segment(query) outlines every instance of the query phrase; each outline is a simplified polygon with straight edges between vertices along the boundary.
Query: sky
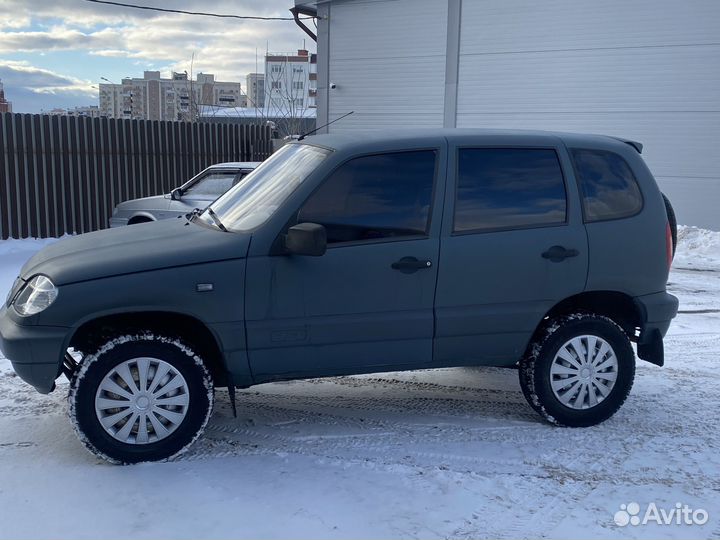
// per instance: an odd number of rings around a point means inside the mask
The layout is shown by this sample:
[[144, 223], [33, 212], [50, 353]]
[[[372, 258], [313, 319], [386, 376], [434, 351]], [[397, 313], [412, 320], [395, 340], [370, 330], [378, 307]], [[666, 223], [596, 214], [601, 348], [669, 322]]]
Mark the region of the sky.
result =
[[[98, 104], [97, 86], [104, 78], [117, 83], [124, 77], [142, 77], [143, 70], [159, 70], [165, 78], [172, 71], [215, 74], [217, 80], [245, 82], [245, 75], [256, 70], [263, 71], [264, 52], [291, 52], [305, 46], [314, 52], [316, 44], [292, 21], [246, 21], [154, 12], [92, 3], [82, 0], [0, 0], [0, 79], [4, 85], [6, 98], [13, 103], [13, 112], [37, 112], [54, 108]], [[127, 3], [175, 9], [242, 15], [291, 17], [289, 10], [295, 3], [291, 0], [127, 0]]]

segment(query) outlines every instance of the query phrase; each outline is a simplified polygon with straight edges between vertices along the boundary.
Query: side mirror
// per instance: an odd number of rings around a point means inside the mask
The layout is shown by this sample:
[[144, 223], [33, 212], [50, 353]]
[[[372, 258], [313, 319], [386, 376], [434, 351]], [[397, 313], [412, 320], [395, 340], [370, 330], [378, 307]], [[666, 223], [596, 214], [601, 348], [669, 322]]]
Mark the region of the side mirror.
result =
[[180, 188], [176, 188], [171, 191], [170, 196], [172, 200], [180, 200], [182, 197], [182, 189]]
[[298, 255], [315, 256], [321, 256], [325, 254], [327, 247], [327, 236], [325, 227], [321, 225], [313, 223], [301, 223], [290, 228], [285, 238], [285, 247], [289, 253]]

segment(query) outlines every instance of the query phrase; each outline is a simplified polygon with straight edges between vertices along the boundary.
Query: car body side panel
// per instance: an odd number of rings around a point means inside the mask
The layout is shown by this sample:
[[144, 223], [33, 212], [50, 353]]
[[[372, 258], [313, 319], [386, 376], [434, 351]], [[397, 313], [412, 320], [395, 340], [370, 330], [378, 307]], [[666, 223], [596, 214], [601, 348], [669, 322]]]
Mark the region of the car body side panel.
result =
[[[506, 141], [498, 137], [485, 144], [476, 138], [458, 139], [451, 142], [449, 153], [449, 169], [441, 247], [441, 255], [435, 309], [436, 318], [435, 361], [438, 365], [511, 365], [520, 359], [532, 335], [545, 314], [557, 303], [584, 290], [588, 269], [588, 254], [587, 241], [568, 154], [560, 141], [529, 136], [524, 138], [514, 137]], [[553, 148], [557, 153], [565, 179], [567, 199], [567, 224], [510, 230], [458, 234], [452, 233], [455, 201], [457, 151], [461, 147], [538, 148]], [[552, 262], [542, 257], [543, 252], [555, 245], [578, 250], [578, 255], [560, 262]]]
[[[334, 153], [294, 192], [276, 215], [253, 235], [249, 253], [246, 315], [248, 328], [248, 348], [253, 374], [258, 380], [379, 371], [383, 369], [413, 369], [432, 366], [433, 311], [446, 165], [446, 141], [442, 136], [419, 142], [409, 139], [381, 145], [359, 145], [348, 151]], [[285, 232], [289, 223], [295, 224], [300, 206], [335, 168], [352, 158], [379, 153], [425, 150], [437, 151], [437, 168], [430, 229], [427, 238], [398, 238], [393, 240], [333, 246], [321, 257], [269, 255], [279, 235]], [[406, 256], [431, 261], [431, 267], [407, 275], [391, 268], [393, 263]]]
[[[591, 149], [606, 150], [618, 154], [631, 166], [643, 196], [643, 208], [636, 216], [613, 220], [585, 223], [590, 246], [590, 260], [587, 290], [607, 290], [623, 292], [631, 296], [638, 296], [660, 292], [665, 290], [669, 272], [666, 247], [666, 231], [667, 217], [661, 193], [650, 170], [634, 147], [608, 137], [606, 141], [595, 141]], [[586, 148], [587, 144], [582, 139], [576, 140], [570, 136], [565, 136], [565, 144], [570, 148]]]
[[[86, 322], [109, 315], [146, 312], [175, 313], [193, 317], [208, 327], [214, 335], [228, 363], [227, 368], [232, 373], [237, 384], [249, 384], [250, 378], [247, 362], [243, 308], [246, 259], [235, 259], [118, 276], [62, 286], [55, 304], [37, 316], [37, 324], [50, 327], [72, 322], [66, 338], [65, 348], [76, 330]], [[201, 283], [212, 284], [214, 290], [207, 292], [197, 292], [197, 285]]]
[[[254, 375], [267, 380], [275, 375], [283, 378], [295, 375], [318, 376], [341, 372], [362, 372], [367, 368], [383, 366], [389, 369], [405, 366], [430, 365], [432, 356], [433, 304], [437, 271], [434, 263], [437, 259], [439, 242], [437, 238], [379, 243], [331, 248], [321, 257], [284, 256], [268, 257], [251, 257], [248, 262], [247, 323], [249, 353]], [[433, 261], [430, 268], [406, 275], [390, 267], [404, 256], [413, 256], [420, 260]]]

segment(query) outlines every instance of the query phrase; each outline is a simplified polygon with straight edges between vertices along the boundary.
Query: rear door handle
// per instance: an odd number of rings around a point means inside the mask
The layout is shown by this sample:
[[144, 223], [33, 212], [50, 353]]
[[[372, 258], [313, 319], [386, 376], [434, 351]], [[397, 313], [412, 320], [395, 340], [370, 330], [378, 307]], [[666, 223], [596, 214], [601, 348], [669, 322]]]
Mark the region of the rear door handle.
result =
[[579, 251], [576, 249], [567, 249], [562, 246], [556, 245], [549, 248], [549, 249], [542, 253], [542, 258], [548, 259], [552, 262], [563, 262], [566, 258], [575, 257], [579, 255]]
[[430, 260], [419, 260], [414, 257], [404, 257], [399, 260], [391, 264], [391, 268], [407, 274], [417, 272], [418, 270], [431, 268], [432, 264]]

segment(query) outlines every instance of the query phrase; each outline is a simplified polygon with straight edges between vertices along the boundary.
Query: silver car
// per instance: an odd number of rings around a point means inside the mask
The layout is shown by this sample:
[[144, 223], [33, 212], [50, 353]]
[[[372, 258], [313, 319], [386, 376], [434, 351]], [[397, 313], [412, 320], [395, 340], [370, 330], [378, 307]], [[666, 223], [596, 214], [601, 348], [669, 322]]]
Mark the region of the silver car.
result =
[[213, 165], [204, 170], [181, 186], [175, 189], [168, 194], [125, 201], [116, 206], [109, 221], [110, 227], [116, 227], [172, 218], [191, 212], [196, 208], [203, 209], [236, 184], [260, 164], [256, 162], [227, 162]]

